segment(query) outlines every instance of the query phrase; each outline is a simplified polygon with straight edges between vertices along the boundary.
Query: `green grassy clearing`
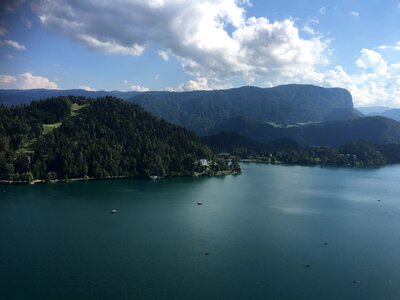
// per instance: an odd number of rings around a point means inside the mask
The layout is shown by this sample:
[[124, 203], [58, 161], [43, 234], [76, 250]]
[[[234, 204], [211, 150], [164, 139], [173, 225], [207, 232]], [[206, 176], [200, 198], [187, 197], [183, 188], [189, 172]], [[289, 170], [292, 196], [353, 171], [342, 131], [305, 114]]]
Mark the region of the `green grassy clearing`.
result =
[[[27, 142], [18, 150], [17, 151], [18, 154], [24, 153], [25, 154], [31, 154], [33, 153], [32, 146], [36, 141], [37, 139], [35, 138]], [[56, 122], [58, 123], [48, 124], [42, 124], [43, 128], [41, 135], [46, 135], [50, 133], [55, 129], [61, 126], [63, 122]], [[66, 118], [67, 119], [71, 117], [74, 117], [78, 115], [80, 110], [86, 106], [87, 105], [79, 105], [75, 103], [73, 103], [71, 107], [71, 113], [70, 117]]]
[[62, 122], [56, 122], [58, 123], [48, 124], [43, 124], [43, 128], [42, 135], [45, 135], [51, 132], [55, 129], [61, 126], [62, 124]]

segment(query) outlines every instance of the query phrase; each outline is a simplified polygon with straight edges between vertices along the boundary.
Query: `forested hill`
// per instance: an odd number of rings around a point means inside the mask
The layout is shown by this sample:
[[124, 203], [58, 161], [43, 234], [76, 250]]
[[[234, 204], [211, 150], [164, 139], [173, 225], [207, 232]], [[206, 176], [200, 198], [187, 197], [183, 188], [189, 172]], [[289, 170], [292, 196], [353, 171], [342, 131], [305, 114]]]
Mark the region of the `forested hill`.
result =
[[143, 177], [154, 175], [162, 176], [192, 174], [200, 158], [211, 158], [212, 152], [192, 132], [155, 117], [138, 106], [110, 97], [100, 98], [95, 100], [79, 97], [60, 97], [42, 101], [34, 101], [28, 106], [20, 106], [12, 107], [0, 106], [0, 179], [25, 180], [55, 178], [59, 179], [85, 177], [105, 178], [114, 176]]

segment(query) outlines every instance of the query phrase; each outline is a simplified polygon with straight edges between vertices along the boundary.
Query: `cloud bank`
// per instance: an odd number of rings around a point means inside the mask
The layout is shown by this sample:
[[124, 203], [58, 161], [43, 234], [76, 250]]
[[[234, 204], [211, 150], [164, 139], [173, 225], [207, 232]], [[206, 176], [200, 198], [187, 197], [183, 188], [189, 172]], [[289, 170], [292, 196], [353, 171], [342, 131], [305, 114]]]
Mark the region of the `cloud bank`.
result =
[[161, 58], [167, 61], [172, 55], [180, 61], [184, 70], [196, 77], [207, 76], [210, 80], [240, 76], [250, 83], [258, 76], [274, 78], [276, 74], [287, 79], [313, 72], [315, 65], [328, 63], [324, 53], [328, 42], [316, 37], [308, 39], [302, 38], [293, 21], [288, 19], [280, 22], [271, 22], [266, 18], [245, 17], [245, 1], [223, 0], [168, 0], [138, 1], [133, 0], [103, 1], [87, 0], [84, 4], [79, 1], [56, 0], [34, 1], [33, 8], [40, 18], [42, 24], [57, 30], [83, 43], [91, 49], [111, 54], [140, 55], [150, 46], [157, 45]]
[[[400, 102], [398, 86], [399, 68], [386, 62], [380, 53], [369, 49], [363, 49], [354, 64], [357, 69], [351, 75], [341, 66], [329, 66], [329, 58], [331, 51], [328, 39], [317, 34], [310, 28], [300, 30], [291, 18], [273, 22], [264, 17], [246, 16], [246, 9], [251, 2], [244, 0], [126, 0], [106, 1], [88, 0], [84, 1], [66, 0], [34, 0], [31, 6], [43, 25], [83, 43], [90, 49], [110, 54], [138, 56], [150, 49], [156, 49], [161, 59], [168, 61], [172, 58], [177, 59], [186, 73], [192, 75], [194, 79], [172, 89], [177, 90], [210, 89], [231, 86], [231, 82], [240, 77], [248, 84], [263, 82], [266, 87], [287, 83], [312, 83], [327, 86], [338, 86], [350, 89], [358, 106], [387, 101], [399, 106]], [[322, 16], [328, 12], [323, 6], [319, 11]], [[131, 86], [135, 90], [142, 90], [141, 86]], [[357, 18], [359, 12], [349, 12]]]

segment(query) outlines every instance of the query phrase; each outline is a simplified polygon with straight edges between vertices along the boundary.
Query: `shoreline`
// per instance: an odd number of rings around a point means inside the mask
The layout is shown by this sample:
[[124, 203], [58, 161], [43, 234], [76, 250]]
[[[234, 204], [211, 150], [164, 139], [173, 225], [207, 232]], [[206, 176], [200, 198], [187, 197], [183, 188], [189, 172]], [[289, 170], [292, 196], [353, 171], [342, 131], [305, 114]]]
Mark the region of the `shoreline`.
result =
[[266, 161], [262, 160], [252, 159], [240, 159], [240, 162], [247, 163], [259, 163], [271, 165], [275, 165], [294, 166], [299, 166], [312, 167], [316, 166], [323, 167], [327, 167], [348, 168], [380, 168], [392, 165], [397, 165], [395, 164], [387, 164], [389, 163], [382, 165], [366, 165], [360, 166], [362, 165], [356, 165], [332, 164], [328, 164], [314, 163], [316, 164], [306, 163], [302, 164], [298, 163], [292, 163], [279, 161], [273, 162]]
[[166, 178], [185, 177], [212, 177], [216, 176], [217, 177], [231, 175], [238, 175], [242, 172], [227, 170], [225, 171], [218, 171], [211, 174], [194, 172], [192, 175], [176, 175], [160, 177], [156, 179], [141, 177], [116, 176], [112, 176], [105, 178], [85, 177], [65, 179], [56, 179], [52, 180], [38, 179], [31, 181], [24, 181], [19, 180], [17, 181], [0, 179], [0, 185], [26, 185], [43, 184], [64, 183], [86, 181], [93, 181], [110, 180], [121, 179], [144, 180], [148, 180], [155, 181]]

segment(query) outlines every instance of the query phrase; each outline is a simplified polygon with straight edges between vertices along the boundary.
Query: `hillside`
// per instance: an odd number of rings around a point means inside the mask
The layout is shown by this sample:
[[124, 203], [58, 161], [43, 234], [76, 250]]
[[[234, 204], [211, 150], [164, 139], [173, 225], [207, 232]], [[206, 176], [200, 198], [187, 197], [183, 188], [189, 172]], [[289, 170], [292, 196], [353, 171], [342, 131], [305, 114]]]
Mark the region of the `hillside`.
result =
[[262, 143], [267, 143], [280, 138], [285, 137], [293, 139], [302, 146], [331, 146], [336, 147], [350, 142], [359, 141], [367, 141], [376, 144], [383, 144], [400, 143], [400, 123], [388, 118], [380, 117], [366, 117], [353, 120], [348, 120], [287, 127], [278, 127], [265, 123], [257, 122], [240, 117], [235, 117], [216, 127], [211, 130], [214, 134], [223, 131], [235, 131], [241, 135]]
[[257, 121], [274, 123], [284, 125], [302, 123], [340, 120], [357, 118], [362, 115], [354, 109], [351, 95], [347, 90], [336, 88], [329, 89], [310, 85], [284, 85], [271, 88], [244, 87], [225, 90], [182, 92], [146, 92], [142, 93], [134, 92], [103, 91], [93, 92], [81, 90], [0, 90], [0, 103], [7, 104], [29, 103], [33, 100], [51, 97], [72, 95], [90, 97], [103, 97], [107, 95], [118, 97], [137, 104], [158, 116], [168, 121], [188, 128], [202, 135], [208, 135], [210, 129], [228, 120], [233, 117], [240, 116]]
[[146, 177], [153, 174], [160, 176], [187, 175], [194, 173], [199, 158], [211, 158], [212, 152], [194, 134], [185, 129], [155, 117], [138, 106], [110, 97], [93, 100], [81, 97], [59, 97], [43, 101], [34, 101], [28, 106], [6, 107], [0, 105], [0, 179], [43, 179], [48, 178], [57, 179], [84, 177], [105, 178], [117, 176], [130, 177]]
[[165, 119], [193, 130], [202, 135], [210, 134], [210, 129], [236, 116], [241, 116], [255, 121], [268, 122], [279, 124], [290, 124], [358, 118], [361, 114], [354, 110], [351, 95], [347, 90], [335, 88], [328, 89], [310, 85], [285, 85], [272, 88], [243, 87], [234, 89], [214, 91], [202, 91], [179, 93], [164, 92], [140, 94], [129, 100]]

